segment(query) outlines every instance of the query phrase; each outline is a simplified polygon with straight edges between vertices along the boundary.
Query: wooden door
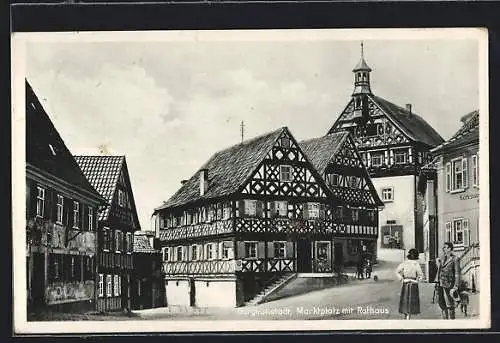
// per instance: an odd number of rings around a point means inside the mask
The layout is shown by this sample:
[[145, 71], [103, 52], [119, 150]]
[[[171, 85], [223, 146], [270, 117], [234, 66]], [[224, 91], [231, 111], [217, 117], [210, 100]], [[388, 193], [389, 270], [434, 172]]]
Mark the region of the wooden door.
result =
[[297, 242], [297, 271], [303, 273], [312, 273], [312, 250], [311, 241], [308, 239], [299, 239]]

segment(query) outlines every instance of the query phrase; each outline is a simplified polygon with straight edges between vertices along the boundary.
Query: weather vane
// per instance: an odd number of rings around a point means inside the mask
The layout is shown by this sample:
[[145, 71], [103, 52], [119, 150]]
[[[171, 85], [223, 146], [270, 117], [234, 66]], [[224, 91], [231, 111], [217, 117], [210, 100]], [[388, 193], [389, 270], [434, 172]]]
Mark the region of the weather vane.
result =
[[244, 127], [245, 129], [244, 121], [241, 121], [240, 129], [241, 133], [241, 142], [243, 142], [244, 138]]

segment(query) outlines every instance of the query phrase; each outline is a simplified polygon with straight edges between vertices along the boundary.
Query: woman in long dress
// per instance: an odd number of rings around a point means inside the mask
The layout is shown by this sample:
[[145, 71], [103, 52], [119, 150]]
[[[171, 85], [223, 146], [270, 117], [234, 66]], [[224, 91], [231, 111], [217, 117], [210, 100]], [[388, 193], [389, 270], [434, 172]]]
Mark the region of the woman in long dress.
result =
[[423, 279], [423, 274], [418, 259], [419, 252], [415, 249], [410, 249], [407, 257], [408, 259], [399, 265], [396, 270], [396, 274], [402, 283], [399, 306], [399, 313], [404, 314], [405, 319], [410, 319], [411, 315], [420, 314], [420, 303], [418, 282]]

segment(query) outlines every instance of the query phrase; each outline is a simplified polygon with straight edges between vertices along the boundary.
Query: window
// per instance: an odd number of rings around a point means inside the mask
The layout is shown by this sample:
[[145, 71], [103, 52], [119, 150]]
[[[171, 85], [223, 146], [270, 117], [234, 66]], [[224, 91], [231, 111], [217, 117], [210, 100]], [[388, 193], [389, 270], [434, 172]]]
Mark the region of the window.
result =
[[169, 261], [171, 260], [170, 251], [170, 247], [163, 247], [162, 250], [162, 260], [165, 261]]
[[307, 203], [307, 206], [308, 218], [313, 218], [311, 219], [318, 218], [319, 218], [320, 203]]
[[176, 248], [176, 260], [179, 261], [183, 261], [184, 258], [183, 253], [183, 248], [184, 247], [180, 246]]
[[114, 275], [114, 296], [119, 296], [120, 294], [119, 280], [120, 276], [118, 275]]
[[290, 148], [290, 140], [287, 136], [283, 136], [281, 139], [281, 146], [284, 148]]
[[339, 186], [340, 184], [340, 175], [334, 173], [332, 174], [328, 174], [328, 182], [330, 186]]
[[274, 253], [274, 257], [277, 258], [285, 258], [286, 254], [286, 243], [284, 242], [275, 242], [273, 243]]
[[60, 224], [62, 224], [63, 220], [64, 199], [64, 197], [60, 195], [57, 195], [57, 209], [56, 222]]
[[222, 242], [221, 245], [221, 258], [224, 259], [228, 259], [231, 257], [230, 254], [230, 247], [229, 242]]
[[[447, 181], [446, 189], [452, 191], [461, 191], [468, 187], [468, 169], [467, 158], [459, 158], [461, 159], [456, 159], [452, 161], [446, 165], [446, 183]], [[450, 178], [451, 182], [451, 185], [448, 184]], [[450, 177], [447, 176], [451, 173]]]
[[80, 211], [79, 213], [80, 206], [79, 202], [75, 201], [73, 203], [73, 226], [74, 228], [78, 228], [81, 226], [79, 225], [80, 219]]
[[280, 165], [280, 181], [283, 182], [291, 182], [292, 180], [292, 167], [287, 165]]
[[372, 153], [371, 156], [371, 165], [375, 167], [381, 166], [383, 163], [384, 156], [383, 153]]
[[359, 209], [354, 209], [356, 208], [352, 209], [351, 208], [352, 221], [356, 222], [359, 221]]
[[105, 251], [109, 251], [111, 248], [111, 244], [110, 229], [108, 228], [103, 228], [103, 247]]
[[223, 205], [224, 204], [220, 203], [218, 204], [217, 205], [217, 210], [216, 219], [220, 220], [221, 218], [222, 220]]
[[116, 252], [121, 252], [123, 247], [122, 248], [123, 238], [123, 234], [121, 231], [117, 230], [116, 232], [115, 230], [115, 248]]
[[395, 150], [394, 153], [394, 163], [397, 164], [405, 164], [407, 161], [407, 152], [402, 150]]
[[104, 276], [103, 274], [99, 274], [98, 292], [98, 296], [101, 297], [103, 297], [104, 293]]
[[213, 205], [212, 204], [209, 208], [208, 213], [208, 222], [211, 222], [215, 220], [215, 209]]
[[133, 241], [134, 237], [132, 233], [127, 233], [127, 252], [132, 253], [133, 251]]
[[198, 255], [198, 249], [197, 245], [192, 245], [191, 248], [191, 260], [194, 261], [198, 260], [199, 256]]
[[206, 259], [211, 260], [215, 259], [214, 249], [214, 245], [211, 243], [210, 243], [206, 245]]
[[257, 242], [245, 242], [245, 256], [248, 258], [257, 258]]
[[89, 206], [88, 209], [88, 229], [89, 231], [93, 231], [93, 208]]
[[42, 217], [44, 216], [44, 211], [45, 193], [45, 189], [41, 187], [37, 187], [38, 193], [37, 198], [36, 215]]
[[224, 204], [223, 213], [223, 219], [229, 219], [231, 216], [231, 208], [230, 204]]
[[244, 203], [244, 207], [245, 215], [251, 216], [255, 216], [256, 214], [257, 201], [255, 200], [245, 200]]
[[287, 201], [276, 201], [275, 204], [276, 209], [276, 213], [277, 215], [282, 217], [286, 217], [288, 213], [288, 205]]
[[121, 207], [125, 207], [126, 205], [126, 201], [125, 197], [126, 195], [124, 191], [119, 189], [118, 192], [118, 205]]
[[358, 188], [360, 183], [360, 178], [356, 176], [351, 176], [350, 178], [350, 182], [349, 186], [352, 188]]
[[376, 214], [375, 210], [368, 210], [367, 212], [369, 221], [372, 223], [375, 221], [375, 212]]
[[386, 202], [390, 202], [394, 201], [394, 194], [393, 187], [384, 187], [386, 188], [382, 188], [381, 192], [382, 196], [382, 201]]
[[479, 187], [479, 170], [478, 159], [478, 155], [473, 155], [472, 158], [472, 182], [473, 186], [478, 187]]
[[109, 297], [113, 296], [112, 295], [112, 275], [106, 275], [106, 295]]
[[468, 219], [459, 218], [445, 224], [446, 240], [451, 242], [455, 245], [460, 246], [466, 246], [470, 245], [470, 236], [469, 223]]

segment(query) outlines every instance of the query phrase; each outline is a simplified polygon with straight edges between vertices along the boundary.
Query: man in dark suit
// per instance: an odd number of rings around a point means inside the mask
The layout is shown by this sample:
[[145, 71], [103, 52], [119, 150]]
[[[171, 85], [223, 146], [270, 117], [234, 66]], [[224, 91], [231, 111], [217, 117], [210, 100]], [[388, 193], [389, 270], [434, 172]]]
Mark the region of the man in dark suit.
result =
[[436, 283], [438, 298], [438, 303], [442, 311], [443, 317], [445, 319], [455, 319], [455, 301], [450, 293], [458, 289], [461, 274], [459, 261], [457, 256], [453, 252], [453, 244], [450, 242], [445, 242], [443, 248], [443, 256], [436, 259], [437, 270], [436, 279]]

